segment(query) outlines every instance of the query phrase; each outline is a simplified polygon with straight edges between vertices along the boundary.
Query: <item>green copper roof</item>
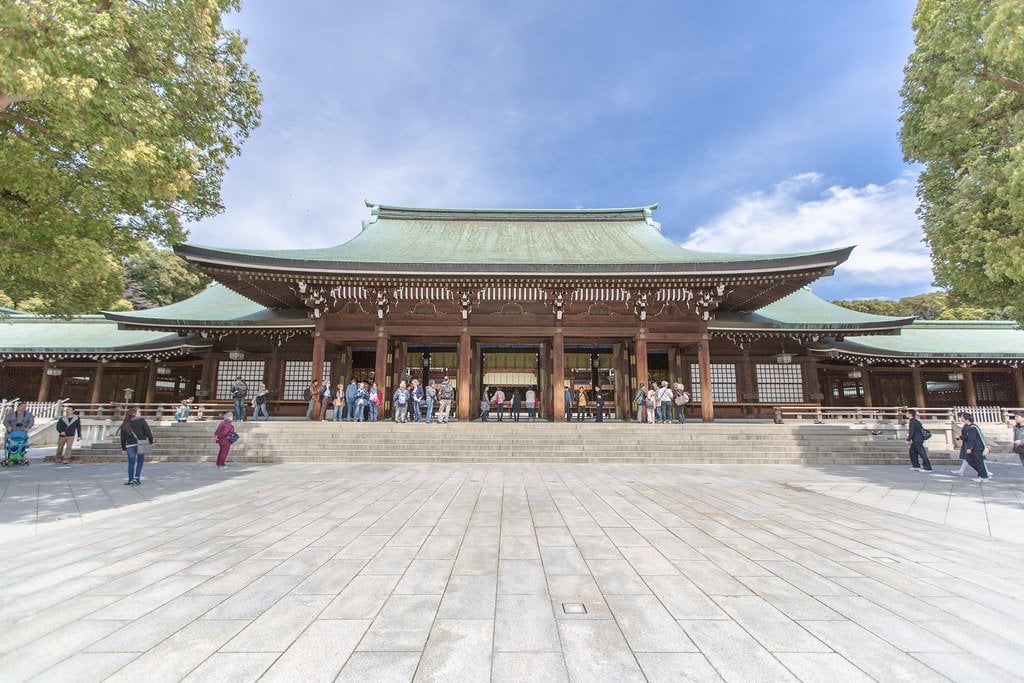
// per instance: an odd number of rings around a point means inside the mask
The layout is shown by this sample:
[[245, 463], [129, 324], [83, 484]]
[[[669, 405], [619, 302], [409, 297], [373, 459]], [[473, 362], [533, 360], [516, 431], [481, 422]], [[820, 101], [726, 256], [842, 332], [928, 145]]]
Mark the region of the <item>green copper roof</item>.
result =
[[368, 266], [413, 266], [422, 270], [432, 266], [447, 266], [454, 270], [475, 265], [508, 272], [522, 266], [534, 266], [544, 270], [588, 266], [619, 271], [632, 267], [676, 266], [681, 271], [703, 272], [725, 264], [746, 264], [761, 270], [784, 269], [793, 258], [816, 265], [840, 263], [848, 257], [849, 249], [793, 254], [723, 254], [685, 250], [664, 237], [651, 215], [656, 206], [621, 209], [537, 210], [429, 209], [371, 205], [371, 218], [363, 223], [363, 231], [346, 243], [331, 248], [283, 250], [241, 250], [182, 245], [175, 250], [190, 260], [258, 263], [267, 266], [298, 264], [356, 265], [365, 270]]
[[186, 353], [199, 347], [173, 333], [118, 329], [118, 325], [99, 316], [79, 316], [67, 321], [39, 316], [23, 315], [0, 320], [0, 356], [31, 356], [35, 354], [95, 355], [117, 355], [128, 356], [177, 351]]
[[898, 336], [878, 337], [846, 336], [844, 341], [833, 344], [828, 347], [844, 355], [886, 358], [916, 357], [947, 358], [1024, 358], [1024, 332], [1016, 323], [1009, 321], [917, 321], [904, 329]]
[[802, 288], [779, 300], [750, 313], [720, 312], [708, 327], [714, 331], [765, 330], [811, 330], [832, 331], [859, 330], [882, 332], [896, 331], [913, 322], [914, 318], [899, 318], [863, 313], [839, 306], [820, 298], [807, 288]]
[[273, 310], [252, 301], [216, 282], [196, 295], [180, 302], [157, 308], [127, 312], [105, 312], [106, 319], [131, 326], [166, 327], [269, 327], [275, 328], [310, 327], [314, 325], [304, 310]]

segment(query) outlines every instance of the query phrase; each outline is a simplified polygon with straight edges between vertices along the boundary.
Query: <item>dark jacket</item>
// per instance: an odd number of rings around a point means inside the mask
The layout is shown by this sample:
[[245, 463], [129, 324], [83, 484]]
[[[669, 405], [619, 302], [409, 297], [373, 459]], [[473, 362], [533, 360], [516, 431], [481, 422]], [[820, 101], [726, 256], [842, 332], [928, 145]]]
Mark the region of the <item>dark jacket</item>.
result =
[[921, 422], [918, 418], [914, 417], [908, 421], [908, 433], [907, 440], [916, 444], [923, 444], [924, 440], [924, 430]]
[[122, 425], [120, 432], [120, 442], [121, 450], [126, 450], [127, 446], [132, 445], [137, 445], [140, 439], [147, 439], [151, 444], [154, 443], [153, 434], [148, 424], [144, 418], [140, 417], [136, 417], [130, 421], [127, 429]]
[[69, 418], [63, 415], [56, 423], [56, 429], [59, 435], [63, 437], [81, 437], [81, 421], [78, 415], [73, 415]]
[[964, 436], [964, 445], [966, 450], [970, 450], [972, 455], [979, 456], [983, 456], [986, 445], [980, 430], [976, 425], [972, 424], [966, 426], [963, 432]]

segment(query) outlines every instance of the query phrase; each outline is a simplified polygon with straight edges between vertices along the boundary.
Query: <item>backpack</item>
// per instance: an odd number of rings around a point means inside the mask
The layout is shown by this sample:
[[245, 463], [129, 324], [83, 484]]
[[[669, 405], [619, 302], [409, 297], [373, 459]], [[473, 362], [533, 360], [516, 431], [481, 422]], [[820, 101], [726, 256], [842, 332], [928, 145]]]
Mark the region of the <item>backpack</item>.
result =
[[408, 391], [398, 390], [395, 395], [395, 404], [398, 406], [405, 406], [408, 400]]
[[303, 399], [308, 400], [306, 401], [311, 400], [312, 396], [310, 389], [308, 387], [303, 390]]

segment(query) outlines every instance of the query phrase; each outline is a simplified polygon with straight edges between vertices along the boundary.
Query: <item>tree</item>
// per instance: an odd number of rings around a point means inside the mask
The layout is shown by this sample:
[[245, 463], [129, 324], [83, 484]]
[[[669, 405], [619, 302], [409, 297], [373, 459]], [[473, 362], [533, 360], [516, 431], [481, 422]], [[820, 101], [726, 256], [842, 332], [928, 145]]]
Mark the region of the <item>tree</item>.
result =
[[902, 298], [898, 300], [872, 299], [836, 300], [831, 303], [859, 312], [896, 317], [916, 317], [926, 320], [1010, 320], [1016, 318], [1017, 310], [1013, 305], [1000, 308], [984, 308], [964, 305], [947, 292], [931, 292]]
[[1024, 4], [1018, 0], [919, 0], [914, 16], [915, 48], [905, 69], [901, 139], [905, 160], [925, 165], [918, 182], [919, 209], [934, 262], [936, 283], [960, 300], [975, 307], [1001, 308], [1019, 301], [1024, 294], [1024, 30]]
[[211, 282], [209, 278], [197, 272], [169, 249], [158, 249], [146, 241], [139, 245], [138, 251], [125, 259], [124, 270], [128, 293], [133, 295], [124, 297], [132, 303], [134, 308], [147, 308], [167, 305], [187, 298], [199, 292]]
[[891, 300], [875, 299], [836, 300], [831, 303], [853, 310], [863, 313], [888, 316], [897, 316], [901, 315], [896, 303]]
[[39, 312], [64, 315], [101, 309], [123, 296], [122, 261], [143, 239], [165, 244], [184, 240], [183, 222], [194, 221], [219, 213], [221, 181], [228, 161], [258, 123], [261, 98], [256, 74], [243, 60], [245, 43], [239, 33], [223, 28], [222, 14], [239, 8], [240, 0], [8, 0], [0, 4], [0, 288], [16, 302], [32, 298]]

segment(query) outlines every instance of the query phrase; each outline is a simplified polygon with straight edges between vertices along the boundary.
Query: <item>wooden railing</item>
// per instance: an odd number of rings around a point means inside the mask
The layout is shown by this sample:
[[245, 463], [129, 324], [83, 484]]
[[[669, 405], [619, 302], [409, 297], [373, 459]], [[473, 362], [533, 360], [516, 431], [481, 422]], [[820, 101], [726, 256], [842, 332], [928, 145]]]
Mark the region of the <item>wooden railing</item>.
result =
[[[774, 407], [775, 421], [780, 423], [790, 420], [808, 420], [816, 423], [837, 422], [865, 423], [870, 422], [902, 424], [906, 422], [905, 407], [831, 407], [800, 405], [778, 405]], [[971, 412], [977, 422], [1010, 424], [1013, 420], [1013, 415], [1018, 412], [1024, 412], [1024, 408], [981, 407], [977, 408], [931, 408], [917, 409], [918, 417], [924, 422], [937, 422], [960, 423], [957, 414], [962, 411]]]

